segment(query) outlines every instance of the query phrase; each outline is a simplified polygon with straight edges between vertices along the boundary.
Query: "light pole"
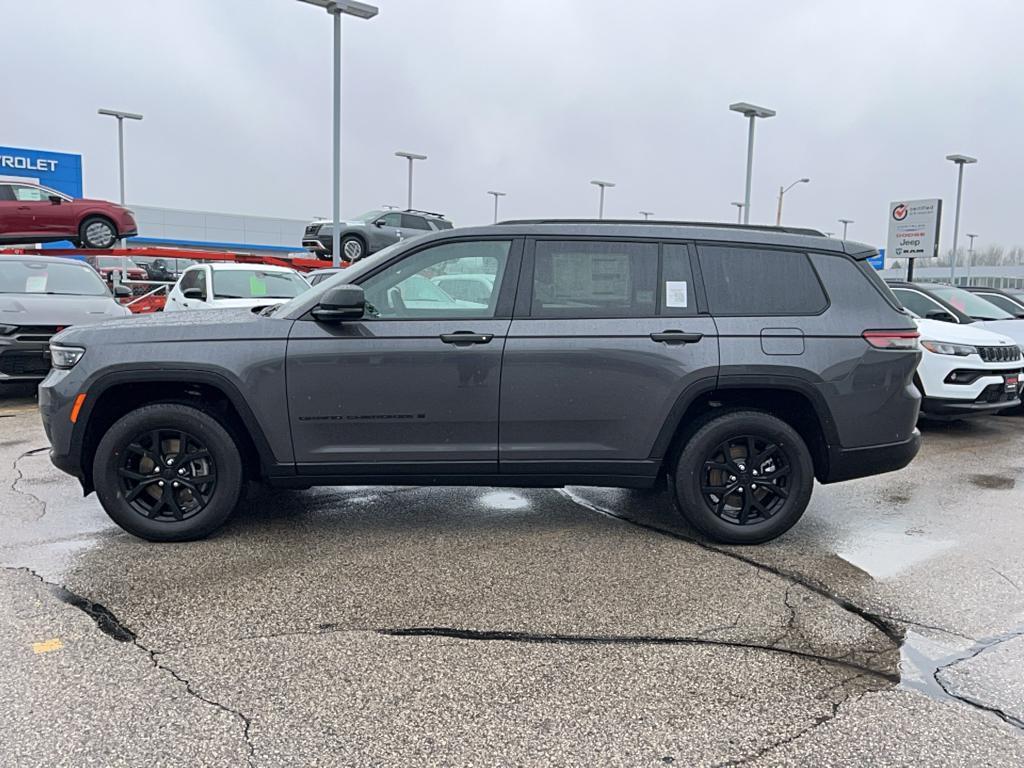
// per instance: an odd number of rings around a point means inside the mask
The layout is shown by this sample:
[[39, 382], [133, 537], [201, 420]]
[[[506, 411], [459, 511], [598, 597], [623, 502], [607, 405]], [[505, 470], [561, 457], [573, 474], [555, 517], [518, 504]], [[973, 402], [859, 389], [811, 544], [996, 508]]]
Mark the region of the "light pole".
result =
[[787, 187], [780, 186], [779, 191], [777, 211], [776, 222], [776, 226], [781, 226], [782, 211], [784, 194], [798, 184], [803, 183], [809, 183], [810, 179], [808, 178], [802, 178], [793, 182]]
[[748, 225], [749, 221], [753, 158], [755, 119], [760, 118], [769, 118], [775, 116], [776, 111], [744, 102], [739, 102], [730, 105], [729, 109], [742, 114], [749, 119], [746, 168], [746, 178], [743, 214], [743, 223]]
[[332, 173], [332, 265], [337, 269], [340, 265], [340, 230], [341, 186], [340, 177], [341, 155], [341, 18], [343, 14], [369, 20], [378, 14], [378, 7], [353, 0], [299, 0], [325, 9], [333, 18], [333, 78]]
[[612, 182], [597, 180], [592, 180], [590, 183], [600, 188], [599, 205], [599, 219], [603, 219], [605, 188], [614, 186], [616, 185]]
[[507, 193], [502, 192], [498, 191], [488, 191], [487, 194], [494, 196], [494, 223], [496, 224], [498, 221], [498, 209], [499, 197], [506, 196]]
[[428, 159], [425, 155], [402, 151], [396, 151], [395, 156], [408, 159], [408, 175], [407, 198], [407, 210], [412, 210], [413, 174], [413, 165], [414, 161]]
[[976, 163], [977, 159], [972, 157], [960, 154], [953, 154], [946, 156], [946, 159], [955, 163], [958, 168], [958, 176], [956, 202], [954, 225], [953, 248], [951, 259], [950, 272], [950, 282], [955, 285], [955, 275], [957, 256], [962, 193], [964, 165]]
[[124, 160], [123, 129], [123, 119], [142, 120], [143, 116], [139, 114], [107, 109], [99, 109], [98, 114], [117, 118], [118, 132], [119, 175], [120, 202], [123, 207], [125, 203]]
[[968, 284], [970, 283], [971, 271], [973, 263], [974, 247], [974, 239], [979, 236], [976, 234], [967, 233], [966, 235], [969, 239], [967, 270], [967, 276]]
[[855, 222], [849, 219], [841, 218], [837, 221], [843, 224], [843, 239], [846, 240], [847, 236], [848, 225]]
[[743, 224], [743, 211], [746, 205], [742, 202], [735, 201], [730, 204], [737, 207], [737, 224]]
[[639, 214], [643, 216], [645, 221], [650, 219], [651, 214], [652, 216], [654, 212], [641, 210], [642, 211], [638, 211]]

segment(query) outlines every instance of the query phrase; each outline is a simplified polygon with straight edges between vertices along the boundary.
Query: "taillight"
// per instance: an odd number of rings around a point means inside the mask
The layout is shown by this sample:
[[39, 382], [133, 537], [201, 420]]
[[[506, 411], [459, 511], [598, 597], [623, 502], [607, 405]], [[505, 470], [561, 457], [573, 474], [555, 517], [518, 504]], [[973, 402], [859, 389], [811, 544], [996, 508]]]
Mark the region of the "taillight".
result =
[[865, 330], [862, 335], [865, 340], [875, 348], [901, 350], [914, 350], [919, 348], [918, 341], [920, 335], [917, 330]]

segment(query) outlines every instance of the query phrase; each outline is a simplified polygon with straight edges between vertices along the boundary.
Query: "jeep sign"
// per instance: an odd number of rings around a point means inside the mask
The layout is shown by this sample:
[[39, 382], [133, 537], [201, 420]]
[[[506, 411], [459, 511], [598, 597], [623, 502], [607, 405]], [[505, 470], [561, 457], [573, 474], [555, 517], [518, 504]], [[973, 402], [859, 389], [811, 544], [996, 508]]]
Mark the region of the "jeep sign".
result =
[[886, 252], [891, 258], [905, 258], [910, 259], [937, 256], [942, 203], [941, 199], [895, 201], [888, 205], [888, 236]]

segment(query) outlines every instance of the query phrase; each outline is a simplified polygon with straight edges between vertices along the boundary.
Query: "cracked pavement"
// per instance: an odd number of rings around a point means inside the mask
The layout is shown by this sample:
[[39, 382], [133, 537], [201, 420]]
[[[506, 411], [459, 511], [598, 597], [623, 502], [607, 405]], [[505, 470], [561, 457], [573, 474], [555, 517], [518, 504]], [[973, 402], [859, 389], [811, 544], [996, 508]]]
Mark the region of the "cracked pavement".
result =
[[1024, 609], [1020, 475], [1021, 418], [1006, 417], [928, 428], [921, 456], [904, 472], [817, 489], [802, 523], [780, 540], [753, 549], [703, 543], [677, 518], [665, 496], [587, 488], [557, 490], [352, 488], [256, 494], [224, 530], [207, 541], [162, 546], [133, 539], [109, 522], [93, 496], [83, 499], [74, 481], [50, 467], [31, 397], [0, 399], [0, 596], [9, 608], [0, 614], [1, 765], [254, 765], [449, 764], [906, 765], [1024, 765]]

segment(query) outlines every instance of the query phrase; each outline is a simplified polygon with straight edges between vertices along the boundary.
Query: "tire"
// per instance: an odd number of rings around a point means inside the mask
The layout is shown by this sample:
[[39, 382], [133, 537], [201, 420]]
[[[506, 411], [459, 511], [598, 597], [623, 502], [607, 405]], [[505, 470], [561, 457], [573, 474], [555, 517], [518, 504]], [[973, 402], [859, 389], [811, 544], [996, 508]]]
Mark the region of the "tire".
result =
[[117, 242], [118, 234], [115, 225], [109, 219], [99, 216], [90, 216], [83, 221], [79, 229], [80, 241], [83, 246], [90, 249], [109, 249]]
[[[107, 431], [98, 445], [93, 465], [93, 481], [101, 504], [111, 519], [126, 531], [146, 540], [160, 542], [188, 541], [203, 538], [223, 525], [237, 505], [243, 490], [243, 473], [240, 451], [231, 436], [214, 417], [196, 408], [176, 403], [161, 403], [140, 408], [122, 417]], [[179, 458], [188, 463], [181, 467]]]
[[[724, 544], [754, 544], [766, 542], [783, 534], [797, 522], [805, 511], [813, 489], [814, 471], [809, 450], [797, 432], [782, 420], [761, 411], [744, 410], [725, 413], [710, 420], [694, 433], [681, 452], [671, 478], [674, 498], [683, 517], [708, 538]], [[756, 467], [744, 461], [751, 453], [751, 444], [754, 456], [760, 459]], [[716, 494], [708, 488], [720, 488], [724, 492]]]
[[349, 235], [342, 237], [340, 242], [341, 256], [341, 261], [353, 263], [363, 258], [367, 255], [365, 242], [359, 237], [355, 235]]

